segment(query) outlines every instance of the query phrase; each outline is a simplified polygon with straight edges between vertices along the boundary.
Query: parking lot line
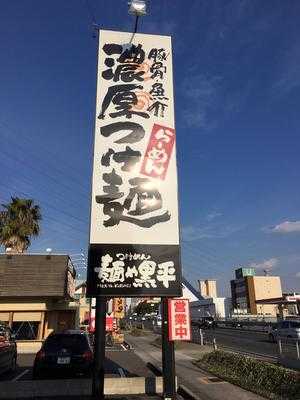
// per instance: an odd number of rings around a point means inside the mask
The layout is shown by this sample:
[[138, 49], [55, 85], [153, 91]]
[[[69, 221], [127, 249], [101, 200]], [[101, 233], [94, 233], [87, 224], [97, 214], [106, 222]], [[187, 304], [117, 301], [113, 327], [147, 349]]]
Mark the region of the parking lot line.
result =
[[26, 370], [21, 373], [16, 377], [12, 379], [12, 381], [16, 381], [22, 377], [27, 373], [29, 372], [29, 369]]
[[124, 378], [125, 376], [126, 378], [126, 375], [123, 369], [122, 368], [118, 368], [118, 370], [120, 377]]

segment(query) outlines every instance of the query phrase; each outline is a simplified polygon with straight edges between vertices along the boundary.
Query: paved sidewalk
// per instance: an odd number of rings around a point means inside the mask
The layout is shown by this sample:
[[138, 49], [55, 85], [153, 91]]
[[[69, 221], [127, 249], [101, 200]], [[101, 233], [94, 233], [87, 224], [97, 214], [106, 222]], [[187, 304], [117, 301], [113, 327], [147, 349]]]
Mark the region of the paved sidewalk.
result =
[[[192, 364], [193, 360], [198, 359], [201, 353], [206, 352], [211, 349], [205, 346], [201, 346], [190, 343], [186, 343], [183, 349], [176, 350], [176, 374], [178, 377], [179, 384], [184, 385], [194, 393], [201, 400], [222, 400], [226, 399], [243, 400], [263, 400], [264, 398], [225, 381], [220, 380], [212, 375], [201, 370]], [[158, 335], [150, 334], [143, 337], [134, 337], [129, 334], [125, 336], [127, 340], [135, 349], [136, 354], [145, 362], [150, 362], [160, 368], [162, 367], [161, 356], [161, 350], [157, 347], [151, 344]]]

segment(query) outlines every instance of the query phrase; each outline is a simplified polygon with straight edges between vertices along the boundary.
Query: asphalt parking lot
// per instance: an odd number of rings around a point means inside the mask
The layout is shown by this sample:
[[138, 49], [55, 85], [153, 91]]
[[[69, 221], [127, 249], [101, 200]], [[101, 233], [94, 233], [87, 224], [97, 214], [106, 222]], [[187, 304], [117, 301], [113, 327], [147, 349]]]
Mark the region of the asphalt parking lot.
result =
[[[115, 345], [114, 347], [106, 349], [105, 372], [106, 376], [111, 377], [135, 377], [142, 376], [144, 377], [153, 376], [152, 372], [147, 368], [145, 364], [135, 353], [133, 349], [129, 349], [122, 345]], [[0, 381], [21, 381], [32, 380], [32, 373], [35, 354], [18, 354], [17, 368], [14, 372], [10, 372], [0, 375]], [[73, 378], [76, 379], [81, 379], [80, 375]], [[63, 379], [66, 377], [62, 376], [59, 378]], [[50, 375], [48, 379], [53, 379]]]

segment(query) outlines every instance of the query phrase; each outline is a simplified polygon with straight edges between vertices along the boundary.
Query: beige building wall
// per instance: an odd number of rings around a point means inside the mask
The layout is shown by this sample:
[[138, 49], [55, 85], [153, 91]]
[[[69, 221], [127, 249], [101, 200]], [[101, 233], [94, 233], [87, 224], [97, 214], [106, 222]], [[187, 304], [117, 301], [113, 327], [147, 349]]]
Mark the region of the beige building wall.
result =
[[217, 297], [217, 293], [216, 280], [207, 280], [201, 281], [203, 280], [198, 280], [199, 290], [201, 295], [205, 297], [210, 297], [215, 298]]
[[250, 314], [260, 314], [276, 316], [278, 310], [276, 305], [257, 305], [255, 300], [262, 300], [282, 297], [282, 293], [281, 282], [280, 277], [268, 276], [246, 276], [249, 296], [250, 310]]
[[85, 320], [86, 314], [90, 312], [90, 306], [89, 302], [85, 299], [80, 299], [79, 308], [79, 323], [82, 324]]
[[201, 295], [202, 296], [206, 297], [207, 295], [207, 293], [205, 281], [199, 280], [198, 281], [199, 291]]
[[56, 302], [51, 301], [41, 298], [40, 301], [31, 299], [23, 299], [23, 301], [18, 303], [10, 299], [0, 299], [0, 321], [7, 323], [12, 329], [15, 323], [29, 322], [38, 324], [38, 328], [36, 340], [41, 340], [47, 337], [51, 332], [56, 331], [65, 324], [66, 328], [76, 328], [76, 320], [75, 318], [78, 307], [77, 303], [68, 301]]
[[216, 281], [214, 280], [206, 280], [207, 291], [207, 295], [210, 297], [215, 298], [217, 297], [217, 292]]

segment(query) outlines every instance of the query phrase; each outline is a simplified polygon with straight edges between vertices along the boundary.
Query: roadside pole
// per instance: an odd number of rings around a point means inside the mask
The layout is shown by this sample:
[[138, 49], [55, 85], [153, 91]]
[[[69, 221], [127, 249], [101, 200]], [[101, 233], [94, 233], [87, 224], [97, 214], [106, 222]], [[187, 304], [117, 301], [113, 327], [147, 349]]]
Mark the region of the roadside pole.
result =
[[93, 383], [92, 387], [93, 397], [98, 400], [104, 399], [104, 370], [105, 350], [106, 310], [106, 298], [101, 297], [97, 296], [96, 299], [95, 322], [95, 329], [94, 352], [94, 358], [93, 379]]
[[174, 400], [176, 399], [176, 388], [175, 365], [175, 361], [174, 342], [169, 340], [168, 323], [168, 299], [163, 297], [162, 304], [162, 357], [163, 383], [164, 399], [167, 400], [167, 399]]

